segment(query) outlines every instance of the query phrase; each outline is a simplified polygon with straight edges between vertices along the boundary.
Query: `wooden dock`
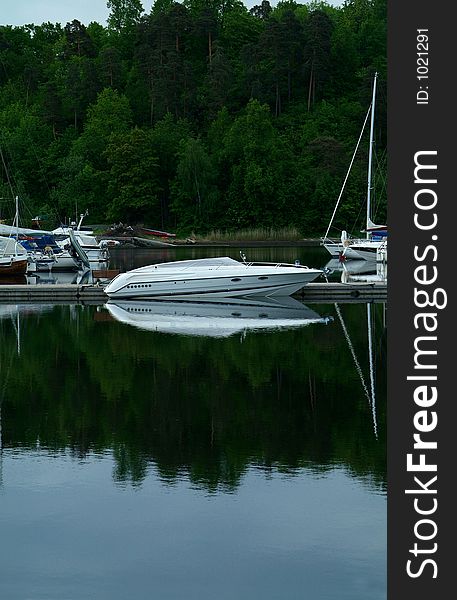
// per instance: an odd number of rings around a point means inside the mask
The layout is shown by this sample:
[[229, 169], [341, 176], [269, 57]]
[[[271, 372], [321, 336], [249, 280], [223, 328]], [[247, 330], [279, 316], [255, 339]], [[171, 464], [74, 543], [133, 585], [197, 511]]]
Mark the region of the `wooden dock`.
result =
[[[108, 300], [103, 285], [81, 284], [57, 284], [27, 285], [0, 285], [0, 303], [25, 302], [50, 303], [54, 302], [59, 303], [66, 302], [97, 303], [102, 304]], [[294, 296], [308, 302], [372, 301], [387, 301], [387, 283], [339, 283], [328, 282], [324, 283], [310, 283]]]
[[321, 283], [312, 283], [308, 284], [294, 296], [296, 296], [308, 302], [329, 302], [352, 301], [356, 300], [365, 301], [387, 301], [387, 283], [383, 282], [370, 283], [358, 282], [345, 283], [335, 282], [325, 282]]
[[30, 285], [23, 284], [19, 285], [0, 285], [0, 302], [4, 303], [20, 301], [35, 302], [43, 302], [50, 303], [54, 301], [60, 303], [66, 300], [70, 302], [78, 301], [83, 302], [86, 300], [105, 302], [107, 297], [102, 286], [98, 285], [84, 284], [80, 285], [76, 284], [50, 284]]

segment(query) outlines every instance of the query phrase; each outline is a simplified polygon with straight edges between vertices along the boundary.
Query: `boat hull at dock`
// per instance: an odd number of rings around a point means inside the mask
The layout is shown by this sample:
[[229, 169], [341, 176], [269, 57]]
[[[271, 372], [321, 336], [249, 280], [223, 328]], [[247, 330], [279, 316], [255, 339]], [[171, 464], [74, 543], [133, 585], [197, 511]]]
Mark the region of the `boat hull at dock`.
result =
[[27, 252], [23, 246], [13, 237], [6, 237], [0, 236], [0, 276], [23, 275], [27, 272], [28, 266], [28, 259]]
[[162, 298], [171, 297], [176, 298], [201, 297], [235, 297], [258, 296], [267, 297], [288, 296], [296, 292], [319, 276], [323, 271], [298, 265], [288, 265], [260, 263], [240, 263], [232, 259], [225, 257], [219, 259], [207, 259], [166, 263], [144, 267], [117, 276], [104, 290], [110, 298]]
[[25, 275], [27, 271], [28, 267], [28, 259], [18, 259], [15, 257], [9, 257], [7, 258], [0, 258], [0, 276], [6, 276]]
[[342, 255], [345, 259], [362, 260], [376, 262], [387, 262], [387, 241], [385, 240], [381, 241], [365, 240], [348, 245], [343, 251]]

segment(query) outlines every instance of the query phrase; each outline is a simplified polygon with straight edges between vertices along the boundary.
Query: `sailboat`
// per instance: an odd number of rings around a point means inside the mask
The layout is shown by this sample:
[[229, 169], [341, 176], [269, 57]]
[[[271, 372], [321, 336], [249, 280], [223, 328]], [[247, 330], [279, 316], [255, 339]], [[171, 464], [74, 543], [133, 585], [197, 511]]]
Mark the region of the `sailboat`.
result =
[[[17, 234], [16, 238], [0, 236], [0, 276], [23, 275], [28, 271], [28, 255], [26, 250], [17, 240]], [[18, 228], [18, 200], [16, 196], [16, 212], [13, 227]]]
[[0, 276], [23, 275], [27, 272], [28, 266], [28, 258], [27, 251], [14, 239], [0, 236]]
[[[375, 261], [380, 260], [387, 261], [387, 225], [376, 225], [372, 220], [372, 164], [374, 140], [374, 123], [376, 92], [378, 74], [375, 72], [372, 94], [372, 100], [368, 111], [347, 173], [329, 224], [323, 239], [323, 245], [332, 256], [339, 257], [343, 260], [350, 259]], [[370, 134], [368, 168], [367, 195], [365, 238], [357, 239], [348, 237], [347, 232], [343, 230], [340, 243], [332, 241], [328, 237], [337, 209], [361, 140], [369, 116], [370, 114]]]

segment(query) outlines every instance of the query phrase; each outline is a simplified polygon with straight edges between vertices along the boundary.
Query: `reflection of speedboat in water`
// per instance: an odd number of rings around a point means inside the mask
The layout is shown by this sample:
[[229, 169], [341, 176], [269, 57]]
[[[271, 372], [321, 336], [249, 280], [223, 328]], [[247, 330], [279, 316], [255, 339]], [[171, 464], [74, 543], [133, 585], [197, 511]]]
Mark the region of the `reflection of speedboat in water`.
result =
[[331, 318], [321, 316], [297, 300], [285, 297], [279, 300], [269, 299], [254, 300], [246, 299], [239, 299], [232, 301], [199, 302], [141, 301], [110, 301], [105, 305], [112, 317], [121, 322], [145, 330], [194, 336], [225, 337], [248, 330], [252, 331], [297, 328], [316, 323], [328, 323]]

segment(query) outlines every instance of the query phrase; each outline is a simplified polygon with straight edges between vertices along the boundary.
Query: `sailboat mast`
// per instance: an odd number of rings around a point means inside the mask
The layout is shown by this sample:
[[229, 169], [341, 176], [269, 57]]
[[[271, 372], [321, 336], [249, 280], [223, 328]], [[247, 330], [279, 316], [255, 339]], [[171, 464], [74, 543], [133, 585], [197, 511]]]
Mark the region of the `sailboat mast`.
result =
[[15, 256], [17, 256], [17, 248], [19, 236], [19, 203], [18, 196], [16, 196], [15, 199], [15, 222], [16, 230], [15, 251]]
[[363, 124], [353, 155], [342, 186], [332, 215], [328, 226], [324, 236], [322, 240], [327, 240], [328, 235], [332, 225], [338, 207], [347, 181], [353, 165], [365, 128], [369, 115], [370, 117], [371, 105], [366, 114]]
[[369, 239], [370, 238], [370, 234], [368, 230], [370, 225], [371, 217], [371, 192], [372, 186], [371, 182], [372, 176], [372, 159], [374, 140], [374, 121], [375, 107], [376, 87], [378, 75], [376, 71], [374, 78], [372, 99], [371, 108], [370, 133], [369, 151], [368, 170], [367, 197], [366, 233], [366, 238]]

